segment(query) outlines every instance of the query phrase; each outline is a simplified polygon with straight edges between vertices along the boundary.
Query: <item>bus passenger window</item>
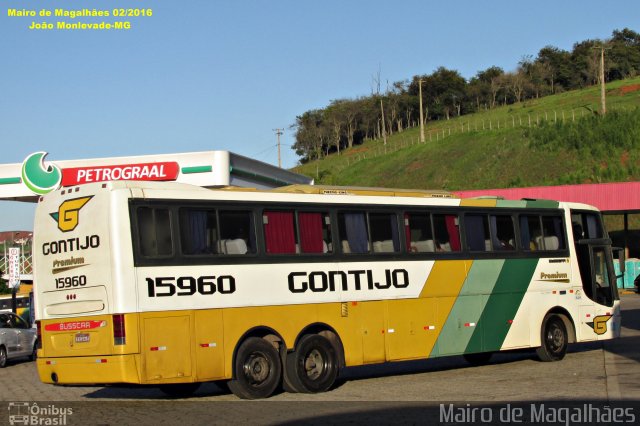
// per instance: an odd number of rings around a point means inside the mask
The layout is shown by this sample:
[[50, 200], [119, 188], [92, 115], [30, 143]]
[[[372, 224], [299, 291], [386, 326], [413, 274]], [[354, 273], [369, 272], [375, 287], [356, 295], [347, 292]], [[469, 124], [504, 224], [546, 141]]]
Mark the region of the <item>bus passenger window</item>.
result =
[[214, 254], [218, 252], [218, 235], [215, 210], [180, 209], [180, 229], [182, 254], [191, 255]]
[[346, 212], [338, 214], [339, 237], [340, 239], [343, 253], [367, 253], [370, 251], [369, 246], [366, 216], [364, 212]]
[[396, 216], [395, 214], [385, 213], [369, 213], [369, 219], [373, 253], [389, 253], [398, 252], [400, 249], [400, 242]]
[[300, 239], [299, 251], [297, 248], [296, 252], [307, 253], [317, 253], [315, 254], [329, 253], [332, 251], [330, 225], [330, 217], [328, 213], [312, 212], [298, 212], [298, 228]]
[[294, 215], [293, 211], [263, 211], [263, 222], [266, 250], [267, 254], [296, 254], [296, 243], [294, 221]]
[[516, 243], [515, 242], [515, 236], [513, 218], [509, 215], [490, 215], [490, 223], [492, 239], [493, 250], [515, 250]]
[[491, 241], [489, 237], [489, 232], [488, 219], [487, 215], [473, 214], [468, 214], [464, 216], [465, 222], [465, 229], [467, 249], [471, 251], [491, 251]]
[[543, 232], [544, 250], [561, 250], [565, 249], [565, 241], [563, 229], [563, 222], [561, 217], [557, 216], [542, 216]]
[[252, 211], [236, 211], [230, 210], [226, 211], [222, 210], [218, 214], [218, 218], [220, 233], [220, 238], [218, 242], [218, 252], [224, 254], [232, 255], [251, 254], [256, 252], [256, 244], [255, 229]]
[[137, 221], [139, 236], [139, 245], [142, 255], [147, 257], [160, 256], [169, 256], [173, 254], [173, 247], [171, 230], [170, 211], [165, 208], [159, 208], [141, 207], [137, 209]]
[[453, 214], [433, 214], [433, 222], [436, 245], [436, 251], [443, 252], [457, 252], [461, 250], [461, 246], [459, 228], [459, 219], [457, 215]]
[[597, 239], [604, 238], [604, 232], [600, 216], [598, 214], [591, 212], [578, 212], [572, 211], [572, 215], [571, 215], [573, 235], [576, 242], [582, 239]]
[[520, 225], [521, 243], [523, 250], [528, 251], [542, 250], [541, 242], [542, 234], [542, 230], [540, 222], [540, 217], [536, 215], [524, 215], [519, 218]]
[[405, 213], [404, 218], [406, 243], [407, 245], [407, 251], [415, 253], [426, 252], [435, 252], [435, 245], [431, 223], [431, 219], [429, 214], [409, 213]]

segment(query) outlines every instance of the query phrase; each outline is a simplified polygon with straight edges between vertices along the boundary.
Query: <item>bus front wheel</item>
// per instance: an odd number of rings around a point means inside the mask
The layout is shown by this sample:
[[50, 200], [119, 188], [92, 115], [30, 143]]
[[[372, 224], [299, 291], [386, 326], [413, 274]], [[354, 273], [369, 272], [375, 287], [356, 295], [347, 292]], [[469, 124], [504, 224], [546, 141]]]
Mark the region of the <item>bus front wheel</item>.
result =
[[329, 340], [323, 336], [316, 334], [311, 334], [303, 337], [299, 342], [294, 352], [288, 354], [286, 358], [285, 373], [284, 381], [287, 386], [285, 388], [291, 391], [305, 393], [314, 393], [323, 392], [331, 388], [335, 382], [338, 372], [338, 360], [336, 350]]
[[249, 337], [238, 348], [234, 363], [234, 378], [228, 382], [229, 389], [237, 396], [243, 399], [256, 399], [269, 397], [276, 389], [279, 386], [282, 374], [282, 366], [280, 360], [279, 354], [271, 343], [264, 339], [256, 337]]
[[536, 351], [537, 355], [540, 360], [545, 362], [562, 360], [566, 354], [568, 343], [568, 335], [566, 327], [562, 318], [557, 315], [550, 314], [545, 317], [542, 325], [541, 334], [541, 346]]

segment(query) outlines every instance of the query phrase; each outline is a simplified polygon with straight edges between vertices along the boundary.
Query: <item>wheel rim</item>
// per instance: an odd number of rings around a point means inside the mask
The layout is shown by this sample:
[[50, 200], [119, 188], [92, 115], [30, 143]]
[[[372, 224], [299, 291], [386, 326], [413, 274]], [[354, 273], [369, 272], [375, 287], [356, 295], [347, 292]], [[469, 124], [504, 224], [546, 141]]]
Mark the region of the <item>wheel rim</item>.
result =
[[271, 368], [268, 358], [263, 352], [253, 352], [247, 359], [243, 365], [243, 372], [249, 383], [254, 386], [259, 386], [267, 380], [270, 374]]
[[547, 334], [547, 345], [550, 350], [554, 353], [561, 352], [564, 346], [565, 342], [565, 336], [563, 331], [557, 323], [550, 324]]
[[321, 377], [326, 368], [325, 363], [325, 359], [318, 349], [314, 349], [309, 352], [304, 361], [304, 366], [306, 373], [307, 378], [311, 380], [316, 380]]

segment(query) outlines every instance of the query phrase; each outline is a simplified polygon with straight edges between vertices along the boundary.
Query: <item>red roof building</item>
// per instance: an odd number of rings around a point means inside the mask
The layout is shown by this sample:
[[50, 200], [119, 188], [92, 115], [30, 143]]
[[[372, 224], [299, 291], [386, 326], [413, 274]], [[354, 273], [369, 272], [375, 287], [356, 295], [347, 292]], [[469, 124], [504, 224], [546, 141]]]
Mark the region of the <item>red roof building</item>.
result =
[[523, 198], [546, 199], [570, 202], [577, 202], [592, 205], [605, 213], [625, 213], [640, 212], [640, 182], [623, 182], [620, 183], [586, 184], [537, 187], [458, 191], [454, 192], [461, 197], [466, 198], [486, 195], [495, 196], [500, 196], [506, 199], [518, 200]]

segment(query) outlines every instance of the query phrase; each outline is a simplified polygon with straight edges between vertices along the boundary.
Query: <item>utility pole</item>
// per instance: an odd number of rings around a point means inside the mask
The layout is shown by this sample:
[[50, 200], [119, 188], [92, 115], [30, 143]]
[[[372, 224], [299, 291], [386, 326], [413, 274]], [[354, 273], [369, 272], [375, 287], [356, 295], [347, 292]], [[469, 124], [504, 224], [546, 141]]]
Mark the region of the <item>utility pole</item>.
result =
[[601, 94], [601, 115], [605, 116], [606, 112], [606, 108], [605, 89], [605, 85], [604, 62], [604, 46], [599, 47], [601, 51], [600, 60], [600, 72]]
[[600, 49], [600, 66], [599, 73], [601, 101], [601, 106], [600, 115], [604, 116], [606, 113], [606, 108], [605, 85], [604, 61], [604, 53], [605, 49], [604, 44], [600, 46], [593, 47], [593, 49]]
[[381, 112], [382, 120], [382, 130], [383, 142], [386, 147], [387, 142], [386, 131], [385, 121], [383, 105], [382, 99], [380, 99]]
[[419, 93], [420, 125], [420, 141], [421, 143], [425, 143], [424, 127], [423, 108], [422, 89], [421, 90], [422, 83], [422, 79], [419, 79]]
[[277, 128], [272, 130], [276, 132], [277, 137], [278, 157], [278, 167], [281, 168], [282, 168], [281, 161], [281, 151], [280, 136], [283, 134], [284, 128]]

